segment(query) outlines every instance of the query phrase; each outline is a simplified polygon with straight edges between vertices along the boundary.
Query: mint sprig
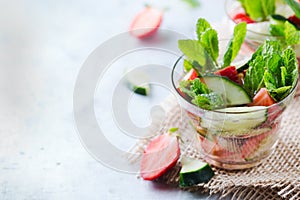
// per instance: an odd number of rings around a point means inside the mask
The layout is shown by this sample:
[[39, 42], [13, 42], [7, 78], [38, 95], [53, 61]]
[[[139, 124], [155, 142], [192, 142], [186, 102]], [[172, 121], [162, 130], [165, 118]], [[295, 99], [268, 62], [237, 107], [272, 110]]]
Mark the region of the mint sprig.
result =
[[284, 25], [284, 32], [285, 40], [288, 46], [289, 45], [293, 45], [300, 44], [300, 31], [296, 29], [296, 27], [287, 21], [286, 21]]
[[198, 41], [203, 47], [214, 62], [216, 66], [218, 66], [218, 62], [217, 61], [219, 54], [219, 46], [218, 35], [216, 30], [212, 29], [211, 25], [205, 19], [201, 18], [199, 18], [197, 22], [196, 29], [196, 30]]
[[184, 54], [188, 59], [198, 62], [201, 66], [205, 66], [207, 62], [208, 59], [210, 59], [207, 54], [206, 51], [200, 43], [196, 40], [191, 40], [187, 39], [189, 40], [179, 40], [178, 42], [178, 46], [179, 48]]
[[259, 47], [257, 51], [252, 57], [248, 63], [249, 67], [246, 74], [244, 81], [244, 87], [247, 92], [253, 97], [262, 87], [266, 87], [269, 93], [275, 101], [279, 102], [286, 97], [295, 86], [298, 79], [298, 65], [296, 57], [294, 50], [290, 47], [287, 47], [283, 52], [281, 45], [279, 41], [265, 41], [265, 43]]
[[180, 90], [192, 98], [191, 102], [201, 108], [208, 109], [206, 110], [211, 110], [222, 107], [225, 105], [223, 100], [221, 96], [217, 93], [213, 92], [208, 88], [206, 84], [202, 83], [199, 78], [197, 78], [191, 81], [181, 81], [179, 86]]
[[275, 0], [238, 0], [241, 2], [242, 6], [245, 10], [248, 15], [249, 15], [251, 19], [258, 21], [263, 21], [267, 19], [269, 15], [270, 15], [274, 14], [275, 10]]
[[223, 59], [223, 63], [221, 67], [218, 62], [219, 54], [219, 45], [218, 34], [205, 19], [199, 18], [196, 26], [197, 40], [179, 40], [178, 45], [179, 49], [183, 52], [187, 59], [184, 64], [186, 69], [190, 69], [191, 65], [201, 74], [210, 74], [218, 69], [222, 67], [226, 67], [230, 65], [237, 55], [244, 41], [246, 34], [246, 23], [240, 23], [234, 28], [234, 32], [233, 36], [229, 42], [226, 52]]
[[222, 68], [229, 66], [232, 61], [234, 60], [238, 53], [244, 41], [246, 34], [246, 24], [247, 23], [243, 22], [235, 26], [233, 36], [229, 42], [227, 49], [224, 55], [223, 62]]

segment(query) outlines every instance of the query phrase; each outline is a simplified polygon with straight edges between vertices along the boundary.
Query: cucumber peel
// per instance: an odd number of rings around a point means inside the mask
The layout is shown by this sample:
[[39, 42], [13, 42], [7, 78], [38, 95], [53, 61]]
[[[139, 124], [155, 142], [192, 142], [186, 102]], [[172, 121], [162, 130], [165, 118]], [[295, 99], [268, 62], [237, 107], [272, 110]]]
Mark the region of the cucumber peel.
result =
[[150, 91], [150, 86], [149, 82], [150, 78], [149, 78], [148, 74], [143, 71], [139, 70], [132, 70], [126, 74], [126, 79], [129, 89], [138, 94], [146, 96], [149, 95]]
[[203, 76], [203, 79], [208, 88], [217, 93], [221, 95], [224, 100], [226, 104], [226, 106], [231, 106], [247, 104], [252, 102], [251, 98], [244, 89], [243, 87], [225, 77], [219, 76], [215, 76], [212, 75], [208, 76]]
[[180, 187], [186, 187], [199, 184], [200, 183], [205, 183], [209, 181], [214, 175], [214, 173], [210, 166], [206, 163], [201, 161], [202, 160], [187, 158], [188, 157], [183, 157], [181, 161], [182, 165], [182, 167], [180, 173], [180, 178], [179, 183]]

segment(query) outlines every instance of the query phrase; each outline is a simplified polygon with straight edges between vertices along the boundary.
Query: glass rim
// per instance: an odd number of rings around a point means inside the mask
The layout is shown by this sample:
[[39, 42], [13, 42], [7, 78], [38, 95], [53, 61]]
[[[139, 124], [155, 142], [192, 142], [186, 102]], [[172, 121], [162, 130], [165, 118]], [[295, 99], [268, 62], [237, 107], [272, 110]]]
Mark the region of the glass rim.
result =
[[[247, 31], [252, 32], [250, 33], [256, 34], [262, 36], [274, 38], [279, 39], [284, 39], [284, 37], [282, 36], [274, 36], [270, 34], [261, 33], [259, 32], [248, 29], [248, 28], [247, 26]], [[236, 0], [226, 0], [224, 5], [225, 9], [225, 12], [228, 18], [235, 24], [237, 24], [231, 17], [229, 12], [228, 7], [227, 5], [231, 5], [228, 3], [231, 1], [239, 2]], [[254, 22], [257, 23], [261, 23], [259, 22]]]
[[[298, 85], [299, 76], [298, 75], [297, 80], [295, 85], [292, 89], [291, 91], [284, 99], [269, 106], [265, 106], [265, 107], [260, 109], [248, 111], [234, 112], [223, 111], [217, 110], [209, 110], [202, 108], [199, 107], [194, 104], [186, 99], [182, 95], [177, 89], [176, 85], [174, 81], [174, 75], [176, 66], [178, 66], [179, 61], [184, 58], [184, 55], [183, 55], [179, 57], [174, 64], [171, 73], [171, 80], [173, 87], [176, 91], [177, 95], [186, 102], [190, 105], [201, 111], [217, 113], [222, 114], [239, 114], [252, 113], [259, 112], [266, 109], [268, 110], [271, 108], [277, 107], [278, 105], [282, 104], [290, 99], [291, 96], [293, 96], [293, 92], [294, 94]], [[275, 112], [277, 111], [272, 111]]]

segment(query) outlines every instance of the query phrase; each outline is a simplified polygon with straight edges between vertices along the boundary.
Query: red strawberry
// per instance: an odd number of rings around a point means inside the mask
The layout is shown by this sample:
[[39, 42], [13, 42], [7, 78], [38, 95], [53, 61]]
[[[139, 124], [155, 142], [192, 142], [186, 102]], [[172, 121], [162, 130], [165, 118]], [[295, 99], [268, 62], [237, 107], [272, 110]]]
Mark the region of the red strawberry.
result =
[[217, 138], [214, 138], [213, 141], [210, 140], [201, 136], [200, 136], [201, 146], [205, 154], [215, 157], [215, 159], [218, 159], [224, 161], [230, 160], [235, 159], [233, 160], [241, 159], [239, 156], [236, 152], [232, 152], [221, 146], [218, 142]]
[[141, 39], [149, 37], [156, 33], [162, 21], [163, 16], [163, 12], [157, 9], [151, 8], [152, 7], [147, 7], [135, 16], [133, 21], [130, 27], [130, 32], [132, 35], [137, 37]]
[[221, 69], [213, 73], [216, 75], [222, 76], [226, 77], [235, 82], [238, 83], [238, 73], [235, 67], [236, 66], [228, 66], [228, 67]]
[[183, 78], [182, 80], [193, 80], [198, 77], [198, 74], [196, 70], [192, 68]]
[[233, 17], [233, 21], [238, 24], [238, 23], [242, 22], [246, 22], [247, 24], [254, 23], [256, 22], [249, 17], [249, 16], [244, 13], [239, 13], [237, 14]]
[[283, 107], [281, 107], [278, 105], [274, 105], [269, 108], [268, 109], [268, 118], [266, 123], [264, 124], [268, 125], [276, 123], [279, 120], [276, 118], [280, 117], [280, 116], [283, 112], [284, 111]]
[[247, 159], [245, 160], [252, 159], [257, 154], [258, 156], [259, 152], [261, 152], [265, 150], [269, 149], [269, 147], [273, 145], [276, 139], [276, 136], [268, 137], [270, 136], [278, 130], [278, 124], [274, 124], [272, 127], [272, 129], [259, 135], [248, 138], [246, 142], [243, 145], [241, 154], [242, 158]]
[[297, 29], [300, 29], [300, 19], [294, 15], [292, 17], [291, 15], [288, 19], [288, 21], [292, 23], [292, 25], [293, 23], [295, 27], [296, 25]]
[[248, 105], [252, 106], [269, 106], [274, 104], [275, 102], [271, 96], [269, 94], [266, 88], [261, 88], [255, 96], [254, 95], [253, 102]]
[[144, 180], [153, 180], [159, 177], [164, 174], [167, 170], [174, 166], [179, 158], [180, 154], [179, 142], [176, 136], [173, 136], [168, 134], [164, 134], [159, 136], [149, 143], [143, 154], [141, 164], [141, 175]]

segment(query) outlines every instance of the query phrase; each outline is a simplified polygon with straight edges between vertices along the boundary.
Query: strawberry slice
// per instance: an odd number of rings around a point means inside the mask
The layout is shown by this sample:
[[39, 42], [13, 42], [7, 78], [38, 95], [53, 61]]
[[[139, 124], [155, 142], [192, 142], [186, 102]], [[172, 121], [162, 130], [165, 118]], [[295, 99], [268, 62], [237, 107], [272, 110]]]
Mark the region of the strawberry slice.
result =
[[163, 12], [157, 9], [149, 7], [146, 7], [146, 8], [137, 14], [134, 18], [130, 27], [130, 33], [134, 36], [141, 39], [150, 37], [156, 33], [162, 21], [163, 16]]
[[173, 136], [168, 134], [164, 134], [159, 136], [149, 143], [143, 154], [141, 164], [141, 175], [144, 180], [153, 180], [159, 177], [164, 174], [167, 170], [174, 166], [179, 158], [180, 154], [179, 142], [176, 136]]
[[267, 139], [268, 134], [264, 133], [264, 134], [259, 135], [247, 140], [243, 145], [241, 154], [242, 158], [247, 159], [249, 159], [250, 155], [254, 153], [259, 147], [262, 142], [263, 142], [266, 137]]
[[261, 88], [255, 96], [254, 95], [253, 102], [248, 105], [250, 106], [269, 106], [275, 104], [275, 102], [271, 96], [269, 94], [266, 88]]
[[235, 159], [239, 159], [236, 154], [235, 152], [232, 152], [221, 146], [218, 142], [216, 138], [212, 139], [215, 141], [212, 141], [208, 139], [201, 136], [200, 135], [201, 146], [205, 154], [212, 156], [214, 156], [216, 160], [217, 159], [224, 161]]
[[242, 149], [241, 155], [245, 160], [249, 160], [254, 158], [257, 156], [258, 156], [265, 151], [269, 150], [271, 146], [275, 143], [276, 137], [277, 136], [270, 136], [277, 131], [279, 127], [278, 124], [273, 124], [273, 125], [271, 130], [264, 133], [250, 138], [243, 144]]
[[193, 80], [198, 77], [198, 73], [197, 72], [193, 67], [183, 78], [182, 80]]
[[268, 108], [268, 115], [267, 122], [263, 124], [265, 124], [265, 126], [269, 126], [268, 125], [276, 123], [279, 120], [276, 118], [281, 117], [279, 116], [283, 113], [284, 109], [283, 107], [280, 107], [280, 105], [274, 105]]
[[237, 83], [239, 83], [238, 77], [238, 73], [235, 66], [228, 66], [228, 67], [221, 69], [213, 73], [216, 75], [217, 75], [229, 78], [231, 80]]
[[239, 13], [237, 14], [233, 17], [233, 21], [238, 24], [238, 23], [242, 22], [246, 22], [247, 24], [254, 23], [256, 22], [249, 17], [249, 16], [244, 13]]
[[296, 18], [296, 15], [292, 15], [294, 16], [290, 16], [288, 19], [289, 23], [290, 22], [295, 26], [296, 26], [297, 29], [300, 29], [300, 20], [297, 16]]

